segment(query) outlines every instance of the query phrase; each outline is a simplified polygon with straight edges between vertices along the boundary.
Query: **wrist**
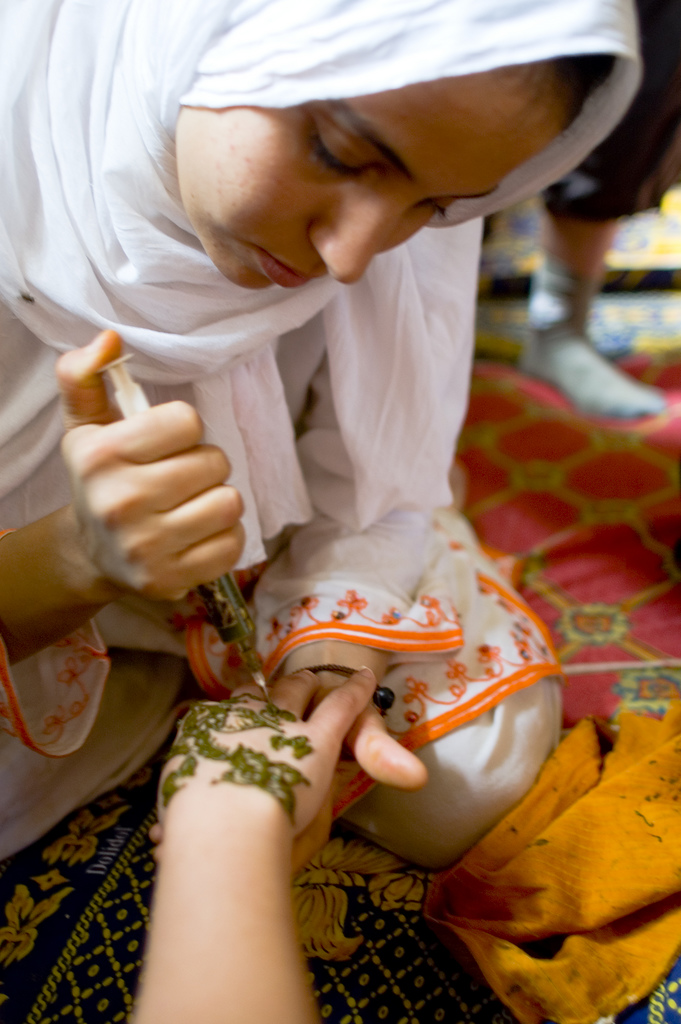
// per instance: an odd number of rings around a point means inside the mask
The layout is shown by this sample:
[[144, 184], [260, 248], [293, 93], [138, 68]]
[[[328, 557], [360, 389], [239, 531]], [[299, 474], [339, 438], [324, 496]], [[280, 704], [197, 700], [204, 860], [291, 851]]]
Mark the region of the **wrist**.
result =
[[167, 806], [163, 822], [163, 835], [164, 859], [172, 849], [178, 856], [201, 857], [211, 856], [210, 850], [217, 851], [220, 859], [235, 859], [242, 863], [246, 857], [250, 860], [280, 862], [284, 871], [289, 872], [293, 835], [293, 830], [284, 809], [275, 797], [253, 786], [246, 786], [218, 781], [214, 783], [187, 784], [176, 792]]
[[168, 805], [163, 821], [162, 862], [164, 870], [182, 877], [194, 876], [198, 866], [203, 880], [217, 891], [225, 884], [233, 886], [233, 878], [239, 876], [242, 885], [257, 886], [266, 878], [272, 883], [287, 887], [290, 876], [293, 851], [293, 829], [284, 809], [273, 797], [255, 787], [225, 783], [212, 785], [187, 787], [175, 795]]
[[72, 505], [68, 505], [53, 513], [55, 535], [55, 550], [58, 554], [59, 564], [58, 570], [65, 589], [71, 594], [75, 603], [103, 606], [123, 596], [127, 591], [116, 583], [104, 576], [88, 556], [86, 544], [78, 519]]
[[99, 576], [80, 547], [77, 523], [72, 510], [67, 506], [2, 537], [0, 545], [0, 626], [10, 662], [20, 661], [68, 635], [97, 613], [103, 606], [120, 596], [121, 591]]

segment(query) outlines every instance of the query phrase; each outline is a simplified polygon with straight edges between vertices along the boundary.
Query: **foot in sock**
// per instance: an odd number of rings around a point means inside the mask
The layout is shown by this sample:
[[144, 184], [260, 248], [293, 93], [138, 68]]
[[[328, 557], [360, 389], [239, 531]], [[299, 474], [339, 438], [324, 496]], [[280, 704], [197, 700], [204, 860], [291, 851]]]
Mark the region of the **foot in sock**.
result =
[[535, 332], [521, 360], [522, 370], [555, 386], [579, 409], [587, 414], [619, 418], [635, 418], [660, 414], [666, 405], [663, 393], [658, 389], [640, 383], [610, 363], [594, 350], [586, 339], [569, 335], [548, 338], [541, 332]]
[[609, 362], [593, 349], [586, 335], [585, 326], [592, 299], [599, 288], [599, 282], [573, 275], [564, 264], [549, 255], [544, 265], [533, 277], [529, 306], [530, 340], [520, 360], [521, 370], [555, 386], [578, 408], [587, 414], [623, 418], [635, 418], [659, 414], [666, 406], [664, 395], [659, 389], [638, 382]]

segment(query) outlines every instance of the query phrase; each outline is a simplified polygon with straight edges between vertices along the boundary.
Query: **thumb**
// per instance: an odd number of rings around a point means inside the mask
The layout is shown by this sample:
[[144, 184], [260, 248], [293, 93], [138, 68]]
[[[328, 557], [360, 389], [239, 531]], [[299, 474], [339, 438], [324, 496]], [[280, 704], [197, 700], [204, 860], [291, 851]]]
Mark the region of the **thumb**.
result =
[[119, 335], [115, 331], [107, 330], [97, 335], [94, 340], [85, 347], [69, 351], [60, 357], [56, 365], [56, 374], [61, 394], [64, 420], [66, 429], [90, 423], [104, 424], [119, 418], [117, 412], [110, 402], [101, 370], [109, 363], [121, 355], [122, 344]]

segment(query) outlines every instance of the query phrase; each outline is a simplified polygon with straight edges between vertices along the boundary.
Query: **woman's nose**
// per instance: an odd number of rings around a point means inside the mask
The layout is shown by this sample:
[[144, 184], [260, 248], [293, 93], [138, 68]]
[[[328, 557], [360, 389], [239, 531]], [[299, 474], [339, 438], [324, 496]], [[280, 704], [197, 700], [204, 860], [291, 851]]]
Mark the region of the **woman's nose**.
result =
[[374, 194], [345, 194], [310, 225], [309, 237], [330, 275], [341, 283], [350, 284], [360, 280], [374, 255], [389, 248], [403, 240], [399, 235], [400, 216], [393, 204], [384, 197]]

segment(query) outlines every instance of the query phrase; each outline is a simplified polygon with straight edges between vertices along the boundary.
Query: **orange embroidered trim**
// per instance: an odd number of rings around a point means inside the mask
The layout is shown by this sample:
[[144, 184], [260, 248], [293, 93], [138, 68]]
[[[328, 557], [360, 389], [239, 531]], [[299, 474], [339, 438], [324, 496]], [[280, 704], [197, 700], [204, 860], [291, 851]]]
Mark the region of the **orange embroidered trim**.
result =
[[350, 806], [373, 787], [376, 783], [365, 771], [357, 766], [356, 773], [343, 787], [336, 801], [333, 806], [332, 815], [334, 820], [338, 817]]
[[[418, 601], [425, 621], [394, 608], [377, 619], [366, 613], [370, 601], [353, 589], [348, 589], [342, 598], [336, 600], [334, 609], [319, 619], [314, 613], [321, 603], [320, 596], [306, 595], [289, 610], [289, 624], [285, 627], [275, 617], [271, 623], [271, 631], [265, 641], [277, 644], [265, 662], [269, 672], [292, 650], [306, 642], [320, 638], [344, 640], [391, 651], [431, 651], [438, 652], [457, 649], [463, 642], [461, 627], [455, 607], [445, 610], [439, 599], [423, 594]], [[446, 622], [449, 626], [434, 632]]]
[[35, 745], [29, 732], [20, 710], [19, 703], [13, 684], [9, 669], [7, 654], [4, 644], [0, 637], [0, 681], [4, 689], [7, 701], [6, 716], [14, 731], [14, 735], [27, 747], [37, 753], [42, 753], [39, 747]]
[[421, 723], [400, 736], [400, 743], [408, 749], [412, 751], [441, 737], [456, 728], [478, 717], [498, 704], [513, 693], [530, 686], [548, 676], [561, 674], [559, 665], [545, 664], [530, 666], [502, 679], [470, 701], [435, 718]]
[[[525, 603], [520, 597], [489, 577], [479, 572], [478, 577], [482, 586], [498, 595], [534, 623], [545, 642], [548, 650], [555, 658], [555, 663], [545, 662], [525, 667], [497, 681], [468, 702], [410, 729], [399, 736], [399, 742], [407, 749], [414, 751], [428, 743], [436, 740], [494, 707], [513, 693], [530, 686], [544, 678], [562, 673], [548, 628]], [[342, 789], [333, 807], [334, 818], [338, 817], [352, 804], [371, 789], [375, 783], [363, 770], [359, 769]]]
[[478, 571], [477, 575], [480, 582], [496, 593], [533, 622], [541, 634], [548, 649], [555, 659], [558, 674], [560, 674], [559, 660], [548, 627], [539, 617], [525, 602], [521, 597], [512, 590], [508, 589], [493, 579]]
[[[536, 666], [507, 678], [492, 689], [485, 692], [455, 711], [451, 711], [433, 720], [425, 722], [400, 736], [399, 741], [407, 750], [414, 751], [450, 732], [454, 729], [478, 717], [498, 704], [508, 696], [549, 676], [559, 674], [559, 666], [546, 665]], [[346, 809], [369, 791], [375, 784], [374, 780], [360, 768], [342, 789], [333, 807], [333, 815], [334, 819], [341, 815]]]
[[[6, 716], [10, 724], [15, 731], [14, 735], [27, 747], [37, 753], [42, 753], [39, 747], [34, 744], [20, 710], [18, 698], [15, 692], [9, 666], [7, 653], [4, 643], [0, 636], [0, 679], [7, 699]], [[15, 531], [11, 529], [1, 529], [0, 534], [0, 539]]]
[[[52, 759], [60, 759], [70, 755], [50, 751], [47, 745], [37, 743], [33, 738], [21, 710], [19, 701], [10, 672], [6, 649], [0, 637], [0, 680], [6, 701], [2, 707], [1, 715], [9, 724], [14, 731], [8, 733], [21, 741], [24, 746], [36, 753]], [[85, 653], [91, 655], [93, 659], [109, 661], [108, 655], [85, 643], [81, 650]], [[44, 725], [64, 725], [53, 715], [47, 717], [44, 721]], [[71, 720], [79, 716], [83, 707], [76, 714], [71, 715]], [[85, 702], [89, 699], [86, 695]]]
[[383, 650], [394, 651], [436, 653], [455, 650], [463, 645], [463, 633], [461, 627], [428, 635], [423, 632], [405, 631], [398, 633], [371, 627], [340, 623], [334, 620], [292, 631], [283, 639], [265, 661], [264, 672], [268, 677], [291, 651], [302, 645], [318, 639], [335, 639]]
[[187, 620], [185, 638], [188, 661], [193, 674], [201, 687], [205, 690], [208, 695], [220, 699], [224, 697], [225, 687], [223, 683], [214, 673], [207, 658], [203, 638], [203, 630], [206, 623], [205, 619], [196, 617]]
[[507, 553], [493, 547], [480, 540], [479, 541], [480, 548], [483, 552], [495, 565], [500, 574], [514, 587], [519, 588], [522, 578], [523, 570], [526, 560], [525, 558]]

